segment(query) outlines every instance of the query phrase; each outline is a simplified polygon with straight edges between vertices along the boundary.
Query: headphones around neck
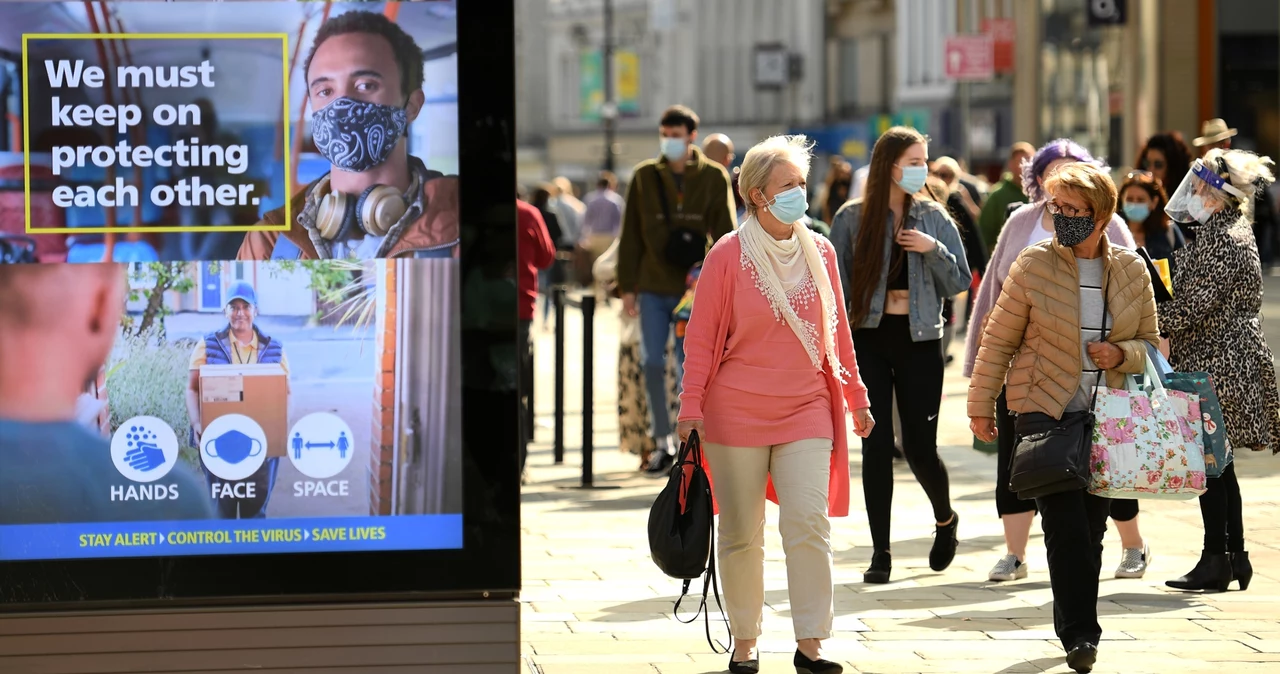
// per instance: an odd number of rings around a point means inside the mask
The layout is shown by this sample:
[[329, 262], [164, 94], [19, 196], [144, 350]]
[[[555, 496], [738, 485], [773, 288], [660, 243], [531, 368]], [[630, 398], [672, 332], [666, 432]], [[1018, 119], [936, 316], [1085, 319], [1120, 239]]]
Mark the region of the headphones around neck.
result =
[[409, 206], [401, 193], [392, 186], [377, 184], [368, 187], [357, 197], [341, 192], [331, 191], [328, 175], [316, 186], [321, 196], [316, 219], [316, 226], [319, 233], [326, 241], [346, 237], [356, 226], [371, 236], [385, 236], [404, 215]]

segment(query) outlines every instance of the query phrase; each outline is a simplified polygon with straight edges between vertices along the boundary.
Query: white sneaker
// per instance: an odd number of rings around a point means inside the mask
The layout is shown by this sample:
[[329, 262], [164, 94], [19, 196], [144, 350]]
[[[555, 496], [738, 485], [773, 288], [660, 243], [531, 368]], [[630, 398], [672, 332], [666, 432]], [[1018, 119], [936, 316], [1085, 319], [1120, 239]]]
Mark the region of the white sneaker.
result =
[[1011, 581], [1026, 578], [1028, 572], [1027, 565], [1023, 562], [1018, 561], [1016, 555], [1008, 554], [1002, 558], [992, 569], [989, 574], [989, 580], [995, 582]]
[[1149, 546], [1144, 545], [1144, 548], [1127, 548], [1123, 550], [1121, 561], [1115, 573], [1115, 578], [1142, 578], [1152, 558]]

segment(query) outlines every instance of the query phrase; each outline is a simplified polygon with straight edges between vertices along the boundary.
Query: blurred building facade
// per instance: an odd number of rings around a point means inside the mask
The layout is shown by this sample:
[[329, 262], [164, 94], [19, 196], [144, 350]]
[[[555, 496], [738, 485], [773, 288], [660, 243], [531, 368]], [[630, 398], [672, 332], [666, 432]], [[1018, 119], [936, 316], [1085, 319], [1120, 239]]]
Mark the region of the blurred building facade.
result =
[[[656, 122], [663, 109], [674, 102], [691, 106], [702, 118], [702, 133], [729, 133], [741, 150], [771, 133], [801, 131], [815, 138], [819, 155], [841, 154], [858, 166], [866, 162], [877, 135], [893, 124], [914, 125], [931, 137], [930, 155], [966, 157], [974, 172], [996, 177], [1012, 143], [1023, 139], [1038, 144], [1063, 135], [1079, 140], [1118, 169], [1128, 167], [1146, 136], [1170, 128], [1194, 139], [1204, 119], [1221, 116], [1240, 130], [1237, 146], [1280, 154], [1280, 1], [1260, 0], [613, 0], [614, 82], [618, 114], [614, 163], [624, 180], [634, 163], [657, 154]], [[588, 183], [603, 162], [601, 47], [604, 35], [603, 0], [519, 0], [517, 34], [519, 179], [527, 184], [560, 175]], [[986, 80], [961, 84], [947, 77], [947, 37], [985, 32], [995, 39], [995, 73]], [[827, 163], [819, 161], [810, 182], [820, 180]]]

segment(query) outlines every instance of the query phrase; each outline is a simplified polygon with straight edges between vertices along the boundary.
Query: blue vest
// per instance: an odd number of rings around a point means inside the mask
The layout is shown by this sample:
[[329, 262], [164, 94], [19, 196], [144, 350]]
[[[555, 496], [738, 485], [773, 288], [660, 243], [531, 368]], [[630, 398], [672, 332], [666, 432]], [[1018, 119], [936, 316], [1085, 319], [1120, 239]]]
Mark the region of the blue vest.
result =
[[[230, 326], [223, 330], [205, 335], [206, 357], [206, 364], [213, 365], [221, 365], [232, 364], [231, 351]], [[258, 364], [271, 364], [280, 363], [282, 358], [282, 343], [263, 334], [258, 328], [254, 326], [258, 341]]]

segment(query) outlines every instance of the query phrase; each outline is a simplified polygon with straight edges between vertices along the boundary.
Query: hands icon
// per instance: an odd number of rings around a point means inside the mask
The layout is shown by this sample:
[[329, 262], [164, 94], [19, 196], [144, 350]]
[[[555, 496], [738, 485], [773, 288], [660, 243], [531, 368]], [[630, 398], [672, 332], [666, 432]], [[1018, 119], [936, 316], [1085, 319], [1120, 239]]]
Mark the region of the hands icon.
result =
[[139, 442], [126, 453], [124, 459], [133, 469], [143, 472], [148, 472], [162, 466], [166, 459], [163, 451], [153, 443], [145, 442]]

